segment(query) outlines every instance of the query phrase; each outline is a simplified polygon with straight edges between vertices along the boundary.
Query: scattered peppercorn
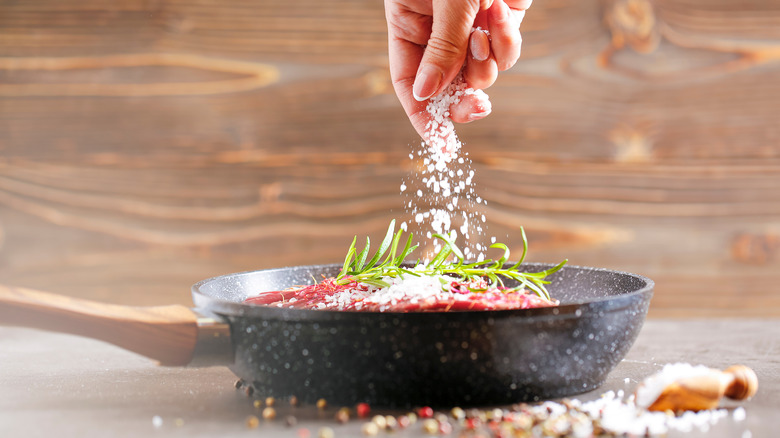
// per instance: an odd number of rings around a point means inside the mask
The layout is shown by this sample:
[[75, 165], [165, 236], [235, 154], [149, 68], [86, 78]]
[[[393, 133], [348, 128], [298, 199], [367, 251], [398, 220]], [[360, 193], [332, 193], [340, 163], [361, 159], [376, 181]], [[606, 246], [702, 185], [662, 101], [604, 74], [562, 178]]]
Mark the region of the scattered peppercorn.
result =
[[397, 429], [398, 427], [398, 423], [397, 419], [393, 416], [392, 415], [388, 415], [384, 417], [386, 422], [385, 429], [388, 431], [393, 431]]
[[267, 420], [272, 420], [276, 418], [276, 410], [272, 407], [267, 407], [263, 410], [262, 414], [263, 418]]
[[398, 426], [399, 428], [404, 429], [410, 425], [411, 423], [410, 419], [408, 415], [402, 415], [397, 418]]
[[439, 421], [438, 424], [438, 430], [439, 434], [444, 435], [448, 435], [452, 432], [453, 428], [450, 422], [448, 421]]
[[311, 434], [310, 430], [306, 428], [301, 428], [297, 430], [298, 438], [310, 438]]
[[243, 380], [241, 379], [239, 379], [235, 381], [234, 386], [236, 389], [240, 389], [244, 384]]
[[457, 420], [461, 420], [466, 417], [465, 416], [465, 412], [462, 408], [458, 407], [453, 407], [450, 413], [452, 417], [453, 418]]
[[275, 404], [275, 398], [273, 397], [267, 397], [265, 400], [266, 405], [270, 407], [274, 406]]
[[289, 401], [290, 406], [296, 407], [299, 406], [299, 401], [297, 397], [292, 395]]
[[387, 425], [386, 419], [384, 416], [380, 415], [376, 415], [372, 418], [372, 422], [377, 425], [378, 429], [385, 429]]
[[253, 405], [256, 409], [260, 409], [258, 408], [262, 407], [262, 401], [258, 399], [253, 401]]
[[503, 417], [503, 410], [497, 408], [495, 409], [489, 410], [485, 412], [485, 414], [488, 420], [495, 421], [500, 421]]
[[367, 403], [358, 403], [356, 407], [356, 412], [358, 417], [361, 418], [367, 418], [370, 413], [371, 409], [369, 404]]
[[316, 405], [318, 409], [323, 410], [327, 408], [327, 402], [325, 399], [321, 398], [322, 399], [317, 400]]
[[244, 388], [245, 395], [248, 397], [250, 397], [253, 395], [254, 391], [254, 387], [251, 385], [246, 385]]
[[430, 435], [435, 435], [439, 433], [439, 425], [437, 421], [429, 418], [425, 420], [422, 424], [422, 428], [424, 432]]
[[464, 428], [468, 430], [473, 430], [477, 429], [480, 423], [478, 418], [470, 417], [465, 419], [464, 424]]
[[297, 419], [296, 417], [292, 415], [289, 415], [285, 417], [285, 425], [289, 427], [292, 427], [296, 425], [297, 423]]
[[347, 407], [342, 407], [336, 412], [335, 417], [336, 421], [342, 424], [346, 423], [349, 421], [350, 417], [350, 411]]
[[253, 415], [249, 415], [246, 419], [245, 421], [247, 429], [254, 429], [258, 427], [259, 425], [259, 420], [257, 416]]
[[334, 438], [335, 434], [334, 430], [332, 428], [328, 427], [323, 427], [319, 429], [318, 434], [318, 438]]
[[369, 423], [364, 423], [361, 428], [361, 433], [366, 436], [374, 436], [378, 435], [380, 429], [379, 428], [376, 424], [372, 422], [367, 422]]
[[418, 409], [417, 415], [421, 418], [432, 418], [434, 413], [433, 409], [430, 407], [425, 406], [427, 407], [422, 407]]

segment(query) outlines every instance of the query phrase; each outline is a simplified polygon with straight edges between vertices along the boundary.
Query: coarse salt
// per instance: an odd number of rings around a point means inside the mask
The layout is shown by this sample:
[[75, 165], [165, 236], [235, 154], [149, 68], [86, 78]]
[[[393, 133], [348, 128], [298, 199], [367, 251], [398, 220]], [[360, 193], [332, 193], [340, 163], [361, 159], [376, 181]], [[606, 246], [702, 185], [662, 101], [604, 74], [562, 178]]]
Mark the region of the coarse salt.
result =
[[715, 379], [727, 378], [717, 371], [702, 365], [693, 365], [686, 363], [674, 363], [665, 365], [661, 371], [645, 379], [637, 389], [636, 394], [636, 404], [642, 408], [646, 408], [652, 405], [667, 386], [681, 379], [693, 377], [712, 375]]
[[[670, 415], [664, 412], [652, 412], [638, 406], [632, 396], [624, 400], [621, 392], [617, 393], [610, 391], [595, 400], [583, 403], [575, 400], [569, 402], [578, 409], [587, 413], [591, 420], [597, 420], [601, 428], [612, 433], [633, 436], [654, 436], [663, 435], [671, 431], [690, 432], [697, 429], [704, 432], [728, 415], [728, 411], [724, 409], [712, 410], [707, 410], [696, 412], [688, 411], [679, 416]], [[586, 433], [578, 436], [591, 436]]]
[[[376, 287], [367, 285], [360, 288], [353, 288], [338, 292], [326, 298], [326, 307], [332, 309], [343, 310], [352, 304], [359, 310], [367, 304], [375, 304], [380, 306], [380, 311], [384, 311], [402, 301], [416, 302], [431, 299], [439, 301], [450, 300], [467, 300], [468, 296], [458, 293], [453, 293], [443, 288], [443, 284], [452, 281], [452, 277], [423, 275], [419, 276], [409, 275], [395, 277], [383, 277], [382, 280], [391, 286], [385, 287]], [[425, 265], [418, 265], [415, 270], [425, 269]]]
[[[411, 212], [420, 228], [417, 233], [423, 232], [428, 237], [432, 236], [432, 232], [425, 230], [426, 226], [434, 233], [448, 236], [452, 239], [458, 238], [458, 231], [463, 239], [458, 243], [468, 249], [469, 239], [474, 235], [483, 235], [486, 217], [477, 215], [478, 206], [487, 204], [482, 198], [476, 195], [472, 184], [475, 173], [471, 166], [471, 161], [460, 153], [462, 144], [456, 135], [454, 124], [451, 119], [449, 109], [467, 95], [481, 95], [483, 99], [487, 100], [485, 93], [468, 87], [460, 73], [444, 92], [430, 99], [426, 108], [430, 119], [425, 128], [426, 140], [416, 155], [422, 158], [422, 165], [418, 167], [417, 180], [402, 182], [401, 192], [406, 192], [409, 185], [424, 185], [425, 193], [421, 188], [416, 191], [417, 197], [430, 205], [426, 206], [410, 202]], [[440, 251], [442, 243], [436, 240], [431, 251]], [[480, 253], [482, 260], [485, 255]]]

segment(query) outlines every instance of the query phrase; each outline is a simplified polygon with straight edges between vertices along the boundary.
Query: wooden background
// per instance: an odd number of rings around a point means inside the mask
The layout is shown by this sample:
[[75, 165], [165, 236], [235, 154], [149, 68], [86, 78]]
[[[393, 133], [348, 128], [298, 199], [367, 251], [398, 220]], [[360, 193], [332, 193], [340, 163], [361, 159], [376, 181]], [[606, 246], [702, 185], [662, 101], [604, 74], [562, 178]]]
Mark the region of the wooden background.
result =
[[[189, 303], [188, 285], [208, 276], [258, 268], [340, 261], [353, 234], [380, 237], [390, 218], [407, 219], [398, 185], [417, 166], [407, 156], [418, 140], [392, 92], [387, 70], [384, 14], [380, 0], [81, 0], [1, 0], [0, 5], [0, 282], [113, 302], [139, 304]], [[519, 225], [525, 226], [531, 241], [530, 259], [615, 268], [649, 275], [658, 282], [650, 316], [780, 316], [780, 1], [715, 0], [538, 0], [525, 17], [523, 58], [490, 89], [494, 111], [486, 120], [458, 128], [477, 173], [477, 190], [486, 200], [490, 233], [519, 249]]]

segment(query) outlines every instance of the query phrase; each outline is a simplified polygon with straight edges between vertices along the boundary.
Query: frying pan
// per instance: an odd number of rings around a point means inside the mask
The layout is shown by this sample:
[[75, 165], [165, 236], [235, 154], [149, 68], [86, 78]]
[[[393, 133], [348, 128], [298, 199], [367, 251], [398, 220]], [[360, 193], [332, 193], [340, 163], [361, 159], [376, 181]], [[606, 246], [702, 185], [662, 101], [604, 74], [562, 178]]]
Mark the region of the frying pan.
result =
[[[337, 275], [341, 265], [315, 265], [237, 273], [204, 280], [191, 287], [195, 310], [184, 306], [130, 307], [79, 300], [27, 289], [0, 286], [0, 324], [32, 327], [81, 335], [103, 340], [152, 358], [167, 366], [225, 365], [263, 396], [296, 397], [309, 404], [322, 397], [334, 404], [349, 405], [359, 402], [388, 407], [493, 405], [569, 396], [595, 389], [605, 381], [607, 375], [627, 353], [643, 325], [655, 283], [644, 276], [603, 269], [567, 266], [550, 276], [549, 292], [562, 303], [557, 308], [429, 313], [355, 312], [275, 308], [243, 304], [244, 299], [261, 293], [311, 283], [312, 278]], [[549, 264], [523, 264], [521, 270], [535, 273], [554, 266]]]

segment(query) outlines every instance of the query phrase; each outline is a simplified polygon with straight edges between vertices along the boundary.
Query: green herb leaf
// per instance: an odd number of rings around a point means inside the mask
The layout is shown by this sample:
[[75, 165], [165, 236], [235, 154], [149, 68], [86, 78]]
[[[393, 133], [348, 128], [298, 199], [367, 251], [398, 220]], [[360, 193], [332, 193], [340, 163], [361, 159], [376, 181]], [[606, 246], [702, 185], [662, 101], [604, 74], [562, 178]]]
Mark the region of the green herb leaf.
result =
[[442, 234], [434, 234], [435, 238], [442, 242], [442, 247], [427, 264], [421, 264], [420, 260], [403, 267], [406, 259], [419, 245], [412, 245], [413, 237], [409, 235], [402, 251], [397, 255], [398, 247], [403, 236], [403, 230], [394, 231], [395, 219], [390, 224], [383, 240], [374, 256], [366, 262], [370, 244], [369, 238], [365, 248], [358, 253], [355, 246], [357, 237], [353, 239], [341, 271], [336, 278], [338, 284], [346, 284], [353, 281], [364, 283], [377, 287], [389, 287], [385, 277], [395, 278], [407, 275], [419, 276], [428, 275], [444, 275], [457, 278], [464, 282], [483, 278], [493, 285], [504, 285], [504, 279], [510, 279], [520, 283], [518, 287], [508, 289], [508, 291], [526, 288], [543, 298], [550, 299], [550, 295], [545, 286], [550, 282], [545, 278], [558, 271], [566, 264], [567, 260], [541, 272], [521, 272], [519, 269], [528, 252], [528, 243], [524, 229], [520, 227], [523, 241], [523, 252], [519, 261], [508, 268], [504, 267], [509, 259], [510, 253], [508, 246], [502, 243], [493, 243], [490, 248], [502, 250], [502, 256], [495, 260], [489, 259], [479, 262], [465, 262], [465, 256], [450, 237]]

